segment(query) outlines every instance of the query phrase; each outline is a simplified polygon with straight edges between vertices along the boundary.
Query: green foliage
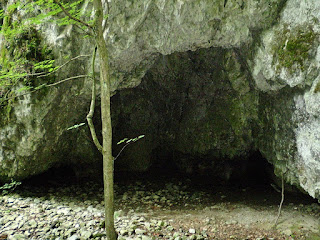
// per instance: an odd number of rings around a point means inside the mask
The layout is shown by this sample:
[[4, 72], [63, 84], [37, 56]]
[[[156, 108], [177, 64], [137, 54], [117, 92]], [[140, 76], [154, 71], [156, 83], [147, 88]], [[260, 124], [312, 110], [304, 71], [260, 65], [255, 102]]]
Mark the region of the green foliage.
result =
[[146, 135], [141, 135], [135, 138], [130, 138], [132, 139], [125, 138], [121, 140], [116, 144], [119, 145], [123, 143], [125, 143], [125, 144], [119, 152], [114, 159], [114, 161], [119, 157], [122, 152], [128, 145], [137, 141], [143, 138]]
[[[90, 7], [88, 11], [81, 10], [81, 4], [92, 2], [92, 0], [76, 0], [72, 1], [58, 0], [48, 0], [22, 1], [16, 0], [14, 3], [2, 2], [3, 7], [0, 11], [0, 36], [2, 36], [2, 40], [0, 48], [0, 118], [4, 119], [3, 123], [10, 121], [10, 117], [13, 103], [16, 96], [28, 92], [43, 89], [49, 84], [53, 82], [54, 78], [52, 73], [59, 69], [55, 64], [51, 48], [43, 43], [42, 38], [37, 26], [46, 23], [54, 22], [60, 26], [72, 24], [78, 24], [79, 27], [87, 30], [86, 27], [79, 25], [75, 19], [89, 19], [86, 24], [92, 24]], [[50, 77], [42, 78], [38, 76], [46, 76], [50, 75]], [[64, 10], [68, 12], [69, 16], [63, 12]]]
[[2, 190], [2, 195], [5, 195], [10, 193], [14, 191], [16, 188], [17, 187], [22, 184], [20, 183], [22, 182], [16, 181], [15, 182], [12, 178], [11, 183], [7, 183], [0, 187], [0, 190]]
[[[35, 26], [46, 22], [55, 22], [59, 25], [68, 25], [78, 23], [61, 12], [63, 11], [59, 4], [74, 18], [86, 17], [90, 17], [91, 12], [83, 12], [80, 6], [85, 0], [78, 0], [71, 2], [56, 0], [42, 0], [21, 2], [18, 0], [13, 3], [6, 6], [6, 9], [0, 11], [0, 16], [3, 20], [3, 22], [0, 34], [3, 36], [4, 40], [1, 46], [1, 52], [0, 63], [1, 67], [0, 88], [0, 96], [10, 88], [17, 85], [16, 83], [22, 79], [25, 84], [29, 86], [35, 86], [29, 76], [43, 71], [50, 72], [56, 71], [58, 67], [54, 67], [54, 60], [50, 48], [42, 43], [41, 34], [37, 31]], [[23, 11], [23, 17], [18, 13]], [[13, 14], [15, 17], [13, 21]]]
[[66, 129], [69, 130], [70, 130], [78, 128], [86, 124], [84, 123], [79, 123], [81, 124], [77, 124], [72, 126]]
[[36, 77], [43, 73], [49, 73], [54, 71], [57, 69], [54, 65], [53, 55], [50, 47], [43, 44], [41, 34], [36, 29], [36, 27], [33, 22], [34, 18], [24, 18], [19, 15], [19, 10], [34, 11], [32, 5], [34, 2], [29, 1], [21, 7], [19, 1], [18, 1], [13, 4], [9, 5], [8, 4], [6, 9], [0, 12], [0, 18], [3, 18], [3, 22], [0, 34], [2, 37], [2, 42], [0, 48], [0, 113], [4, 119], [3, 123], [10, 121], [10, 114], [14, 100], [13, 98], [20, 93], [26, 91], [42, 89], [44, 86], [43, 81], [50, 83], [54, 80], [52, 77], [48, 77], [44, 80]]
[[141, 135], [135, 138], [130, 138], [132, 139], [125, 138], [121, 140], [116, 144], [119, 145], [123, 143], [130, 144], [128, 143], [133, 143], [139, 140], [145, 136], [146, 135]]
[[[73, 24], [78, 24], [75, 20], [70, 18], [64, 14], [62, 14], [62, 10], [60, 6], [53, 0], [37, 0], [39, 1], [29, 2], [24, 8], [31, 12], [35, 9], [41, 9], [41, 14], [37, 14], [37, 15], [27, 20], [32, 24], [40, 24], [44, 22], [54, 22], [61, 26]], [[84, 0], [78, 0], [73, 2], [59, 1], [63, 8], [71, 15], [75, 18], [79, 19], [84, 18], [90, 18], [92, 13], [88, 11], [84, 12], [80, 7], [82, 3], [89, 2]], [[86, 22], [92, 25], [92, 19]], [[92, 0], [88, 1], [92, 3]], [[83, 26], [78, 26], [81, 28]], [[85, 27], [82, 29], [86, 29]]]
[[[20, 26], [16, 29], [14, 24], [10, 22], [10, 27], [2, 28], [1, 34], [5, 37], [1, 47], [1, 56], [0, 63], [1, 67], [0, 74], [0, 106], [6, 113], [6, 120], [10, 121], [10, 112], [12, 107], [7, 105], [14, 103], [9, 99], [23, 91], [29, 91], [38, 87], [42, 80], [41, 80], [35, 76], [42, 72], [50, 72], [55, 70], [53, 57], [51, 49], [47, 46], [42, 44], [42, 39], [38, 31], [33, 26], [20, 28]], [[46, 78], [46, 82], [52, 82], [53, 78]]]

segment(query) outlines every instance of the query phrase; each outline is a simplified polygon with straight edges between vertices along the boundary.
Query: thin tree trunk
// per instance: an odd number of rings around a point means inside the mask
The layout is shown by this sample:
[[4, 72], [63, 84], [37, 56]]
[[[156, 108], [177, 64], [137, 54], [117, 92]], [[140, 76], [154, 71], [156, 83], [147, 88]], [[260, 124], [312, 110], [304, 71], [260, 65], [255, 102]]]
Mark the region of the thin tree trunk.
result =
[[92, 118], [93, 118], [95, 108], [96, 90], [96, 86], [95, 67], [95, 62], [97, 47], [95, 47], [92, 58], [92, 95], [91, 99], [90, 110], [87, 116], [87, 120], [88, 124], [91, 134], [93, 141], [98, 150], [103, 154], [102, 151], [102, 147], [97, 137], [95, 129]]
[[107, 236], [107, 240], [117, 240], [117, 235], [114, 226], [114, 202], [113, 171], [112, 140], [112, 127], [111, 123], [110, 100], [110, 82], [109, 63], [107, 46], [103, 36], [102, 22], [103, 20], [103, 9], [101, 0], [93, 0], [94, 6], [96, 11], [95, 16], [95, 39], [99, 54], [100, 62], [101, 107], [102, 132], [103, 142], [102, 146], [103, 158], [103, 167], [104, 189], [105, 217], [105, 224]]

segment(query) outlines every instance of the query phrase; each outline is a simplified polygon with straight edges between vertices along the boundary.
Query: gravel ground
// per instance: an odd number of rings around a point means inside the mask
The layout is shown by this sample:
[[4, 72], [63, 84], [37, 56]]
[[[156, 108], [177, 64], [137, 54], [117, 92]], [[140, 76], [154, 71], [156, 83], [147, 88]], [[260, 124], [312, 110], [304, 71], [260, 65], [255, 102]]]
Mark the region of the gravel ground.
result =
[[[117, 182], [115, 186], [115, 204], [116, 208], [115, 217], [116, 230], [119, 235], [119, 239], [140, 239], [144, 240], [159, 239], [181, 240], [186, 239], [287, 239], [320, 239], [319, 230], [320, 205], [310, 199], [299, 196], [287, 196], [278, 227], [273, 230], [272, 225], [276, 219], [280, 194], [271, 189], [251, 187], [217, 187], [213, 189], [211, 185], [195, 185], [193, 181], [186, 179], [163, 179], [154, 181], [142, 179], [138, 181], [130, 179]], [[65, 185], [61, 183], [23, 184], [13, 193], [0, 197], [0, 240], [7, 239], [106, 239], [103, 227], [103, 190], [100, 184], [92, 182]]]

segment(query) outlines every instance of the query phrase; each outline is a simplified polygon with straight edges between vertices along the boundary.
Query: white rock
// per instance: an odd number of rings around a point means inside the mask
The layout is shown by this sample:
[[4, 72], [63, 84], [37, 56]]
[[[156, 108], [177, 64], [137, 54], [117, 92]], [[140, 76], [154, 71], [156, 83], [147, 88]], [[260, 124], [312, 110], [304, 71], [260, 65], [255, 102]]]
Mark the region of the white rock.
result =
[[145, 233], [147, 231], [139, 228], [137, 228], [136, 230], [135, 228], [135, 233], [139, 235], [141, 235]]
[[78, 240], [81, 238], [76, 234], [73, 235], [66, 240]]

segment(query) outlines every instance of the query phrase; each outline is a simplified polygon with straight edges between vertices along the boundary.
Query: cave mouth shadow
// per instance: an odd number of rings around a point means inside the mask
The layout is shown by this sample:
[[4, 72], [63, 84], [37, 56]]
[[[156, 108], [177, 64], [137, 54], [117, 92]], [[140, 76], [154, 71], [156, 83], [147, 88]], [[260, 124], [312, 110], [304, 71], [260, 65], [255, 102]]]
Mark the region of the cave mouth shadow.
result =
[[[256, 205], [261, 205], [266, 204], [266, 198], [269, 204], [278, 205], [281, 199], [281, 193], [272, 187], [274, 178], [273, 167], [259, 152], [254, 152], [244, 159], [229, 161], [224, 160], [219, 169], [220, 175], [217, 175], [217, 170], [213, 168], [203, 172], [196, 171], [192, 173], [185, 173], [178, 167], [175, 161], [176, 154], [171, 153], [159, 155], [155, 160], [147, 172], [128, 172], [115, 170], [114, 176], [115, 180], [115, 184], [118, 188], [125, 190], [127, 185], [133, 185], [139, 182], [145, 183], [145, 191], [149, 191], [150, 186], [160, 189], [166, 188], [167, 184], [185, 185], [191, 194], [202, 192], [211, 196], [209, 201], [218, 202], [226, 199], [219, 199], [223, 196], [228, 196], [227, 201], [237, 203], [250, 203]], [[22, 188], [25, 186], [43, 187], [44, 189], [65, 187], [71, 185], [85, 186], [92, 183], [96, 184], [100, 189], [103, 187], [102, 172], [91, 178], [83, 177], [79, 179], [74, 170], [72, 165], [53, 167], [46, 172], [23, 181]], [[286, 192], [285, 195], [286, 202], [301, 203], [312, 203], [317, 201], [308, 195], [298, 191], [292, 192]], [[197, 163], [194, 167], [198, 167]]]
[[[79, 172], [79, 165], [65, 164], [67, 165], [60, 165], [54, 166], [50, 168], [46, 171], [37, 175], [32, 176], [22, 181], [23, 185], [33, 186], [38, 187], [65, 187], [69, 185], [78, 185], [80, 186], [90, 182], [103, 186], [102, 174], [102, 170], [95, 170], [95, 174], [91, 175], [87, 174], [81, 175], [85, 171]], [[102, 169], [102, 165], [100, 168]]]
[[141, 177], [147, 178], [151, 180], [154, 178], [160, 181], [163, 179], [178, 178], [182, 180], [187, 179], [191, 180], [196, 185], [211, 186], [221, 186], [228, 187], [232, 186], [241, 187], [270, 186], [273, 177], [275, 177], [273, 173], [273, 167], [258, 151], [250, 154], [248, 156], [240, 157], [233, 159], [215, 159], [215, 163], [210, 162], [210, 159], [194, 157], [192, 159], [197, 159], [187, 167], [178, 166], [176, 158], [182, 157], [174, 153], [169, 153], [157, 156], [155, 160], [147, 172], [141, 173]]
[[[184, 172], [176, 165], [174, 160], [175, 154], [171, 153], [167, 154], [160, 154], [148, 171], [144, 172], [115, 172], [115, 182], [121, 185], [126, 184], [131, 184], [136, 181], [145, 182], [152, 182], [160, 188], [166, 187], [167, 183], [185, 184], [191, 193], [203, 192], [210, 196], [210, 202], [223, 202], [251, 204], [255, 206], [264, 206], [269, 204], [277, 207], [281, 200], [281, 187], [277, 186], [274, 180], [278, 178], [275, 176], [273, 166], [263, 157], [259, 151], [250, 154], [245, 158], [226, 161], [221, 165], [228, 169], [219, 168], [222, 174], [218, 175], [216, 169], [209, 169], [205, 172], [200, 173], [196, 171], [188, 174]], [[317, 202], [315, 199], [292, 186], [290, 192], [285, 188], [285, 203], [308, 204]], [[229, 171], [228, 176], [225, 178], [225, 171]], [[227, 199], [223, 198], [228, 195]]]

